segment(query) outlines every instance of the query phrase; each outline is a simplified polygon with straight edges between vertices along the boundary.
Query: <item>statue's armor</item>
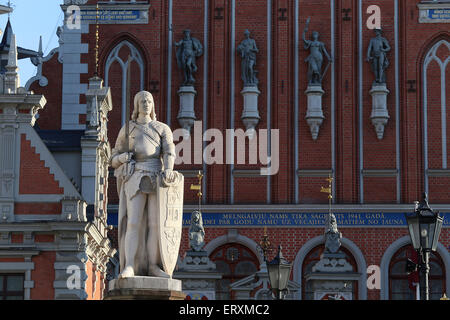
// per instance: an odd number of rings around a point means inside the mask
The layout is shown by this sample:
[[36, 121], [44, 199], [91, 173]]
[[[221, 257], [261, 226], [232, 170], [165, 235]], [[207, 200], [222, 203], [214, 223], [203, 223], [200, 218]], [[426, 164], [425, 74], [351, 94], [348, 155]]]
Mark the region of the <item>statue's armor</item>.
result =
[[134, 160], [127, 165], [135, 167], [131, 169], [132, 175], [125, 183], [125, 192], [130, 200], [140, 191], [145, 193], [149, 193], [154, 191], [156, 187], [156, 177], [164, 168], [164, 159], [166, 155], [175, 157], [175, 146], [173, 142], [172, 132], [168, 126], [158, 121], [152, 121], [148, 124], [144, 125], [140, 125], [133, 121], [130, 121], [129, 147], [126, 151], [125, 144], [125, 126], [120, 130], [113, 153], [113, 157], [127, 151], [134, 153]]

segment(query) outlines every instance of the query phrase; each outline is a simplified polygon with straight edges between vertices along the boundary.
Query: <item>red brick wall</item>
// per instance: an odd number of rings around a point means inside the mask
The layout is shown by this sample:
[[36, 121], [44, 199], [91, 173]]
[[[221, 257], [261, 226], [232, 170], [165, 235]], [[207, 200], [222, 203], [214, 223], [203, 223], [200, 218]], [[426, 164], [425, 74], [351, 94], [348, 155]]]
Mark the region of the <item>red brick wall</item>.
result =
[[88, 276], [85, 289], [88, 296], [86, 300], [101, 300], [103, 296], [104, 283], [103, 282], [103, 277], [100, 271], [95, 269], [93, 263], [89, 260], [86, 264], [86, 272]]
[[44, 130], [61, 130], [62, 96], [62, 65], [58, 60], [58, 52], [51, 59], [43, 64], [42, 73], [48, 80], [48, 85], [45, 87], [41, 87], [37, 81], [32, 84], [30, 88], [36, 94], [44, 94], [47, 102], [43, 110], [39, 111], [39, 118], [36, 122], [37, 126]]
[[19, 215], [24, 214], [46, 214], [44, 215], [53, 214], [61, 214], [62, 210], [62, 204], [60, 203], [15, 203], [15, 206], [14, 213]]
[[63, 188], [59, 187], [58, 182], [54, 180], [54, 175], [50, 173], [49, 168], [45, 167], [45, 162], [39, 158], [39, 154], [35, 153], [35, 148], [31, 146], [30, 141], [26, 139], [26, 135], [22, 133], [21, 138], [20, 174], [19, 183], [19, 194], [63, 194], [64, 192]]
[[31, 300], [54, 300], [54, 293], [53, 282], [55, 279], [55, 274], [54, 265], [56, 258], [55, 252], [51, 251], [49, 252], [41, 252], [39, 255], [32, 257], [32, 261], [35, 265], [31, 273], [31, 280], [34, 281], [34, 288], [32, 288], [30, 296]]
[[[433, 43], [450, 35], [442, 24], [418, 24], [417, 1], [400, 1], [399, 6], [399, 78], [400, 84], [401, 202], [409, 203], [420, 198], [423, 187], [423, 163], [421, 95], [421, 67], [424, 56]], [[359, 26], [357, 1], [335, 1], [336, 41], [336, 178], [336, 202], [341, 203], [357, 203], [359, 198], [358, 99]], [[271, 104], [272, 128], [280, 129], [280, 172], [272, 178], [271, 203], [291, 203], [293, 199], [293, 143], [293, 101], [295, 92], [294, 83], [294, 1], [281, 0], [272, 3], [272, 59]], [[104, 69], [108, 54], [121, 40], [128, 39], [140, 50], [146, 64], [144, 89], [153, 91], [158, 119], [166, 122], [167, 76], [168, 4], [162, 1], [153, 1], [150, 8], [148, 25], [100, 25], [100, 76], [105, 78]], [[307, 86], [305, 57], [310, 53], [303, 49], [301, 36], [307, 17], [312, 17], [308, 38], [313, 30], [318, 31], [329, 52], [331, 44], [330, 21], [332, 13], [329, 0], [299, 0], [299, 23], [300, 40], [299, 55], [299, 169], [331, 169], [331, 72], [325, 76], [323, 87], [326, 92], [323, 98], [324, 122], [321, 127], [318, 140], [313, 141], [305, 120], [307, 101], [304, 92]], [[373, 79], [369, 63], [363, 61], [363, 153], [365, 169], [395, 169], [396, 165], [395, 71], [394, 0], [362, 1], [362, 54], [365, 59], [368, 44], [374, 33], [366, 28], [367, 6], [376, 4], [381, 8], [381, 24], [392, 49], [388, 56], [390, 63], [387, 74], [389, 120], [382, 140], [377, 139], [374, 128], [370, 121], [371, 99], [369, 92]], [[209, 4], [208, 77], [208, 127], [223, 130], [230, 127], [230, 61], [231, 1], [215, 0]], [[244, 30], [248, 28], [259, 49], [257, 64], [260, 91], [259, 108], [261, 119], [258, 128], [267, 128], [267, 1], [242, 1], [236, 1], [235, 46], [242, 42]], [[193, 36], [203, 42], [204, 1], [173, 1], [173, 41], [180, 41], [183, 29], [190, 28]], [[429, 80], [430, 105], [428, 114], [430, 123], [429, 138], [430, 168], [439, 167], [441, 162], [439, 104], [435, 97], [440, 96], [437, 69], [432, 66]], [[210, 165], [207, 171], [207, 202], [212, 203], [227, 203], [230, 197], [229, 165]], [[119, 68], [115, 64], [110, 71], [110, 85], [112, 89], [114, 109], [109, 116], [109, 137], [113, 145], [120, 126], [121, 110], [121, 85]], [[377, 188], [388, 178], [380, 177], [364, 178], [364, 198], [370, 203], [379, 202], [390, 203], [396, 200], [396, 184], [380, 193]], [[179, 106], [178, 89], [184, 79], [177, 65], [174, 46], [172, 54], [171, 121], [172, 130], [180, 127], [176, 118]], [[240, 59], [235, 52], [235, 63], [235, 128], [242, 128], [241, 116], [243, 107]], [[204, 56], [197, 59], [198, 70], [195, 75], [197, 92], [195, 110], [198, 119], [203, 119], [203, 71]], [[300, 201], [306, 203], [323, 203], [323, 195], [310, 189], [309, 179], [299, 179]], [[430, 201], [447, 203], [450, 195], [437, 192], [438, 187], [446, 182], [445, 178], [437, 178], [430, 182]], [[47, 111], [53, 110], [60, 89], [50, 91], [49, 87], [35, 88], [36, 92], [45, 94], [49, 101]], [[82, 63], [89, 63], [89, 73], [80, 77], [83, 84], [95, 73], [94, 55], [92, 51], [82, 55]], [[90, 34], [82, 34], [82, 43], [88, 43], [91, 49], [95, 46], [95, 25], [90, 25]], [[51, 72], [60, 73], [61, 69], [55, 57], [45, 64], [44, 74]], [[246, 196], [252, 198], [252, 190], [234, 195], [237, 202], [246, 202]], [[133, 68], [132, 97], [137, 90], [138, 84], [137, 70]], [[51, 128], [52, 124], [44, 111], [39, 122], [46, 128]], [[245, 190], [244, 179], [235, 179], [235, 189]], [[416, 80], [416, 92], [409, 92], [407, 80]], [[179, 165], [176, 169], [199, 169], [194, 165]], [[223, 8], [222, 19], [216, 19], [216, 8]], [[350, 9], [349, 20], [344, 20], [344, 9]], [[286, 9], [285, 19], [280, 19], [280, 9]], [[259, 167], [235, 165], [237, 169]], [[159, 81], [155, 87], [150, 85], [150, 81]], [[190, 196], [186, 196], [187, 201], [195, 201]]]
[[[393, 242], [402, 237], [408, 235], [407, 228], [349, 228], [341, 227], [339, 230], [345, 238], [351, 240], [361, 251], [364, 257], [367, 266], [374, 265], [380, 266], [382, 258], [387, 249]], [[271, 227], [267, 229], [267, 234], [271, 242], [272, 248], [276, 249], [280, 243], [283, 248], [283, 255], [288, 261], [293, 262], [299, 250], [312, 238], [323, 235], [323, 228], [275, 228]], [[239, 234], [247, 237], [259, 243], [263, 237], [264, 233], [264, 228], [238, 228]], [[205, 238], [206, 244], [215, 238], [221, 236], [226, 235], [229, 231], [225, 228], [208, 228]], [[183, 228], [182, 243], [180, 250], [180, 256], [184, 257], [185, 252], [189, 249], [188, 232], [188, 228]], [[450, 248], [450, 229], [446, 228], [441, 231], [440, 242], [445, 248]], [[367, 290], [368, 300], [375, 300], [380, 299], [380, 290]], [[275, 256], [277, 250], [273, 250], [268, 255], [268, 261], [272, 260]], [[291, 274], [291, 280], [293, 275]]]

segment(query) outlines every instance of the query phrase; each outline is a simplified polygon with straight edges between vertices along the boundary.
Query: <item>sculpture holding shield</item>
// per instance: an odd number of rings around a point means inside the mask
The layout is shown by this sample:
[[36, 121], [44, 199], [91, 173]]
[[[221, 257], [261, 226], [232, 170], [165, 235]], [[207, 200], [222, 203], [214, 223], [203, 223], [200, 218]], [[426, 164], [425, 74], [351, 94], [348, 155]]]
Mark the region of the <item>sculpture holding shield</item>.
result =
[[124, 278], [136, 276], [152, 276], [170, 278], [174, 270], [178, 255], [181, 238], [183, 203], [183, 193], [184, 179], [183, 175], [173, 170], [175, 158], [175, 147], [171, 130], [167, 125], [156, 120], [155, 106], [152, 95], [146, 91], [141, 91], [134, 97], [134, 109], [130, 121], [120, 129], [111, 158], [111, 164], [115, 171], [119, 196], [119, 230], [118, 235], [120, 259], [120, 273], [119, 278]]

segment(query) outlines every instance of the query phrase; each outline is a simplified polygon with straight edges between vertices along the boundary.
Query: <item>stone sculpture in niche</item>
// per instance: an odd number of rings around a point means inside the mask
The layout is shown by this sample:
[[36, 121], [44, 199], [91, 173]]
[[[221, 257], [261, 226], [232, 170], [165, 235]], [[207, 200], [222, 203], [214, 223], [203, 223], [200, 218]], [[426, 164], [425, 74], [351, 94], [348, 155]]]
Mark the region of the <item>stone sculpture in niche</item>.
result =
[[182, 70], [184, 77], [184, 81], [178, 91], [180, 105], [179, 112], [177, 116], [178, 121], [182, 128], [185, 129], [185, 138], [189, 138], [191, 129], [196, 119], [194, 107], [195, 107], [195, 96], [197, 92], [194, 87], [195, 81], [193, 74], [197, 71], [196, 58], [200, 57], [203, 53], [203, 47], [199, 40], [191, 36], [191, 31], [188, 29], [184, 30], [184, 38], [177, 42], [175, 42], [176, 52], [176, 57], [179, 68]]
[[258, 84], [258, 80], [256, 76], [257, 71], [254, 69], [256, 65], [256, 55], [259, 51], [256, 45], [255, 40], [250, 38], [250, 32], [247, 28], [244, 33], [245, 39], [238, 45], [237, 50], [240, 55], [242, 59], [241, 64], [241, 77], [244, 83], [244, 86], [255, 86]]
[[197, 71], [196, 58], [201, 56], [203, 53], [203, 47], [198, 39], [191, 37], [191, 31], [187, 28], [184, 32], [184, 38], [178, 42], [174, 43], [177, 49], [176, 54], [177, 61], [179, 68], [183, 70], [184, 76], [184, 81], [183, 86], [190, 86], [194, 85], [195, 81], [193, 74]]
[[370, 62], [372, 71], [373, 71], [375, 77], [374, 84], [381, 84], [386, 83], [386, 76], [385, 71], [389, 65], [389, 61], [387, 57], [387, 52], [391, 51], [391, 48], [386, 38], [382, 36], [382, 29], [374, 29], [376, 36], [371, 39], [368, 48], [366, 61]]
[[[305, 28], [302, 35], [305, 50], [310, 50], [310, 54], [305, 60], [308, 64], [308, 74], [307, 72], [308, 85], [305, 93], [308, 98], [308, 102], [307, 113], [305, 118], [310, 128], [311, 135], [313, 140], [317, 140], [321, 124], [322, 125], [324, 118], [322, 107], [322, 97], [325, 92], [322, 88], [322, 81], [330, 65], [333, 61], [333, 59], [329, 54], [324, 43], [319, 40], [320, 35], [318, 31], [313, 31], [311, 40], [306, 40], [306, 34], [309, 28], [310, 18], [308, 17]], [[324, 54], [329, 61], [324, 69], [323, 66]]]
[[260, 120], [260, 117], [258, 109], [258, 97], [261, 92], [258, 89], [258, 80], [256, 76], [257, 72], [255, 69], [256, 63], [256, 55], [259, 51], [256, 44], [256, 41], [250, 37], [250, 32], [247, 28], [244, 33], [244, 38], [237, 48], [237, 52], [241, 58], [241, 78], [244, 84], [243, 90], [241, 92], [244, 99], [244, 108], [241, 117], [241, 119], [246, 129], [246, 133], [251, 139], [254, 136], [256, 127]]
[[384, 130], [390, 117], [387, 108], [387, 96], [389, 93], [386, 82], [386, 70], [389, 65], [389, 61], [387, 57], [387, 54], [391, 49], [387, 39], [382, 36], [382, 29], [374, 29], [376, 36], [371, 39], [368, 48], [366, 61], [370, 62], [372, 71], [375, 77], [370, 92], [372, 96], [372, 106], [371, 121], [375, 128], [376, 133], [379, 140], [383, 138], [384, 134]]

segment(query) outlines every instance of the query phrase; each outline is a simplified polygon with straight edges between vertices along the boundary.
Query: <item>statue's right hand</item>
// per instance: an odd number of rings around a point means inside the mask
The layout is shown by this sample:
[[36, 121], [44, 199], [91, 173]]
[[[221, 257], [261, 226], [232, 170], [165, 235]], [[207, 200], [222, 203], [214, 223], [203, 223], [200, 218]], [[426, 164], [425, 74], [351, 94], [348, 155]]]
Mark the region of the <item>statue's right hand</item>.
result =
[[133, 153], [123, 153], [119, 155], [119, 160], [121, 163], [125, 163], [130, 161], [132, 159]]

